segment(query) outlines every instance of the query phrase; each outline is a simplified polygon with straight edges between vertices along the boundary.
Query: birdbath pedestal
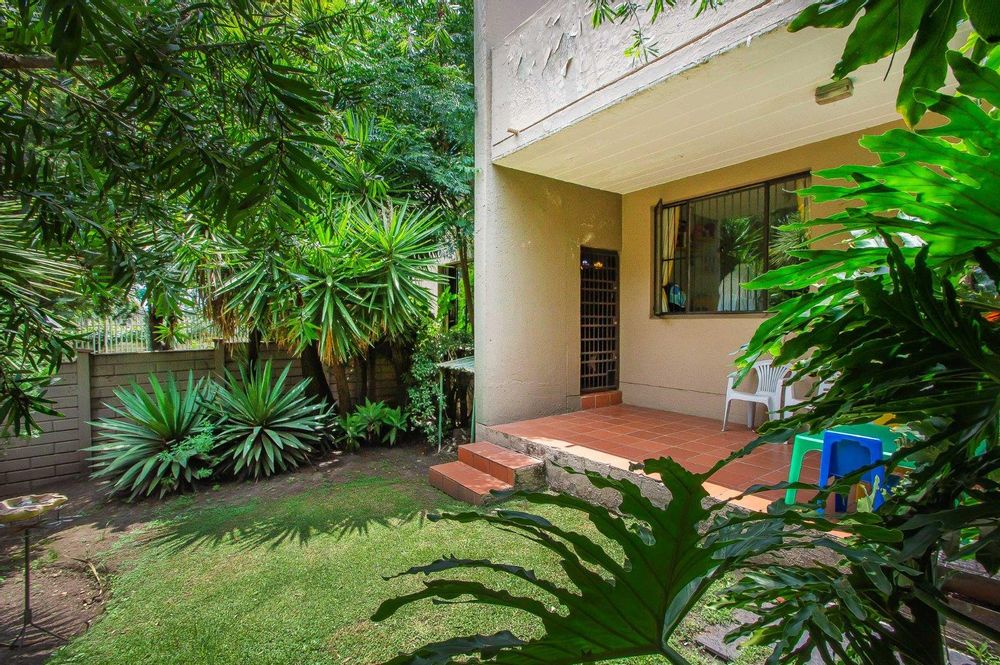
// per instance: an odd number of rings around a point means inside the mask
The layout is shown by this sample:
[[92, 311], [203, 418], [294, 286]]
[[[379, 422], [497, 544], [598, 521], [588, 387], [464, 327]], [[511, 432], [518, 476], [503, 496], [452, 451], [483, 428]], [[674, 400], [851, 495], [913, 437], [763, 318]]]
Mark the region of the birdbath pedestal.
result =
[[12, 532], [22, 531], [24, 543], [24, 593], [22, 625], [14, 640], [1, 645], [14, 649], [22, 645], [29, 627], [64, 641], [64, 638], [33, 622], [30, 598], [30, 555], [31, 549], [30, 530], [40, 524], [46, 514], [59, 507], [67, 501], [67, 496], [52, 493], [15, 497], [0, 501], [0, 526]]

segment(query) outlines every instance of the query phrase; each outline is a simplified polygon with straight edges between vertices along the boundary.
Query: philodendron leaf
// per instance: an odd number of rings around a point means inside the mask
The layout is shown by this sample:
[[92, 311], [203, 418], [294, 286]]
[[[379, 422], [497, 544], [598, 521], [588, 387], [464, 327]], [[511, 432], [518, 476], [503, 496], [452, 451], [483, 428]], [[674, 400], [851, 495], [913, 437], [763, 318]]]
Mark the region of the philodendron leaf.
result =
[[544, 625], [544, 635], [532, 638], [501, 634], [490, 636], [459, 637], [429, 645], [389, 661], [394, 665], [450, 662], [459, 655], [472, 655], [491, 662], [511, 664], [566, 663], [589, 662], [645, 654], [660, 654], [675, 664], [687, 662], [670, 647], [669, 640], [688, 609], [732, 566], [771, 547], [775, 542], [767, 538], [752, 546], [733, 547], [734, 541], [751, 541], [758, 533], [748, 530], [706, 537], [708, 521], [715, 512], [707, 507], [708, 494], [703, 486], [705, 475], [691, 473], [671, 459], [647, 460], [645, 472], [659, 478], [673, 498], [662, 508], [655, 506], [629, 479], [615, 479], [591, 473], [585, 475], [597, 488], [614, 490], [621, 498], [618, 514], [569, 495], [545, 493], [515, 495], [529, 503], [581, 513], [601, 535], [618, 543], [620, 554], [615, 554], [593, 534], [562, 528], [557, 521], [516, 510], [501, 510], [491, 513], [466, 512], [437, 518], [460, 523], [481, 523], [529, 540], [551, 552], [571, 586], [519, 566], [483, 560], [446, 557], [428, 565], [409, 569], [404, 575], [434, 575], [467, 571], [493, 579], [516, 578], [534, 590], [520, 595], [479, 582], [460, 579], [434, 579], [425, 582], [422, 590], [384, 602], [373, 618], [381, 621], [408, 604], [428, 599], [438, 602], [463, 601], [504, 607], [533, 615]]
[[990, 43], [1000, 42], [1000, 7], [995, 0], [964, 0], [965, 11], [976, 33], [984, 40]]
[[903, 67], [903, 75], [897, 95], [897, 109], [910, 126], [914, 126], [926, 112], [927, 106], [913, 94], [922, 88], [936, 91], [944, 85], [947, 72], [946, 57], [950, 41], [967, 12], [976, 14], [986, 33], [983, 38], [989, 40], [996, 28], [996, 3], [992, 0], [903, 0], [821, 0], [807, 7], [791, 22], [789, 29], [794, 32], [808, 27], [821, 28], [844, 28], [857, 19], [833, 73], [834, 80], [846, 78], [863, 66], [871, 65], [900, 52], [911, 45]]
[[920, 88], [936, 90], [944, 84], [948, 68], [946, 58], [949, 42], [956, 32], [958, 24], [964, 16], [964, 12], [961, 0], [941, 0], [923, 15], [914, 40], [910, 55], [903, 68], [903, 76], [897, 96], [897, 110], [910, 126], [915, 126], [928, 108], [914, 96], [914, 91]]

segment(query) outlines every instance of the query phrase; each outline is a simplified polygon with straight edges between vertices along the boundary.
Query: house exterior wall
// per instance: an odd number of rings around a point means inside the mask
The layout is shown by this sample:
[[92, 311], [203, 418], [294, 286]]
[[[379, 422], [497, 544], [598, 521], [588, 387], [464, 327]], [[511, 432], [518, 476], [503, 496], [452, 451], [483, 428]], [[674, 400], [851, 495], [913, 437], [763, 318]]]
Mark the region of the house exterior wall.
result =
[[490, 158], [492, 93], [491, 80], [491, 56], [493, 47], [543, 3], [531, 0], [478, 0], [475, 4], [476, 39], [475, 56], [477, 109], [476, 128], [475, 241], [475, 334], [477, 420], [488, 425], [566, 411], [579, 393], [579, 261], [581, 245], [616, 250], [621, 248], [621, 196], [493, 165]]
[[[652, 316], [653, 260], [652, 209], [661, 198], [666, 203], [704, 195], [787, 175], [854, 163], [872, 163], [872, 156], [857, 144], [861, 135], [880, 133], [895, 125], [890, 124], [820, 142], [624, 195], [622, 200], [621, 341], [621, 388], [624, 403], [722, 419], [727, 374], [733, 370], [734, 352], [749, 339], [764, 318], [763, 314], [699, 314], [659, 317]], [[812, 204], [810, 215], [815, 218], [838, 211], [830, 204]], [[734, 405], [731, 417], [738, 422], [744, 416], [743, 405]], [[813, 184], [823, 184], [814, 175]]]
[[560, 412], [579, 407], [580, 365], [580, 246], [621, 251], [621, 196], [499, 167], [487, 166], [481, 176], [487, 187], [477, 187], [476, 244], [476, 294], [475, 323], [477, 420], [490, 425]]
[[[660, 200], [677, 201], [798, 173], [872, 160], [858, 145], [860, 135], [888, 130], [896, 85], [884, 82], [883, 62], [856, 74], [854, 97], [832, 106], [815, 105], [814, 87], [827, 80], [848, 31], [815, 31], [791, 35], [782, 29], [810, 0], [734, 0], [695, 19], [686, 2], [670, 9], [650, 29], [661, 55], [646, 63], [630, 62], [621, 52], [630, 41], [627, 28], [612, 25], [593, 31], [587, 0], [550, 0], [515, 27], [515, 14], [532, 3], [476, 0], [476, 267], [476, 394], [479, 422], [489, 425], [579, 408], [579, 246], [620, 250], [620, 387], [624, 403], [721, 419], [727, 374], [733, 369], [734, 354], [764, 319], [764, 314], [690, 315], [660, 318], [652, 316], [652, 207]], [[754, 126], [733, 127], [714, 105], [721, 96], [745, 96], [746, 107], [761, 110]], [[679, 129], [670, 124], [673, 110], [692, 122]], [[612, 177], [651, 168], [640, 180]], [[813, 204], [812, 216], [828, 215], [832, 207]], [[669, 182], [641, 189], [656, 178]], [[762, 74], [748, 82], [743, 71]], [[733, 418], [745, 415], [737, 405]]]

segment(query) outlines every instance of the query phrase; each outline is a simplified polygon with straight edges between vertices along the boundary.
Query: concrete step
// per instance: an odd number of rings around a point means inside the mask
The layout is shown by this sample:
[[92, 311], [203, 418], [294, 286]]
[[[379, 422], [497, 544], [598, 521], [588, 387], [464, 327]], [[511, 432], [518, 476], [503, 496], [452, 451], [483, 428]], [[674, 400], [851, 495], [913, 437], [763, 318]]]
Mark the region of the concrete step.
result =
[[544, 485], [544, 465], [542, 461], [486, 441], [464, 444], [458, 448], [458, 460], [519, 489], [541, 489]]
[[512, 485], [479, 470], [461, 461], [456, 461], [432, 466], [429, 471], [429, 478], [430, 484], [454, 498], [475, 505], [486, 505], [495, 499], [490, 492], [508, 490], [513, 489]]

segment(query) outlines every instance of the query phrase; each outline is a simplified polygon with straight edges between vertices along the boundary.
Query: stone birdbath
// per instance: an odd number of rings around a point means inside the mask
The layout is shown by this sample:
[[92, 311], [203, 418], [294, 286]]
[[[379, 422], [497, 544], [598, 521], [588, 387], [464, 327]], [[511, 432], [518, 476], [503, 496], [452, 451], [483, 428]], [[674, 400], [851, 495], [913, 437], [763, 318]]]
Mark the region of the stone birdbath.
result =
[[30, 598], [30, 530], [37, 525], [46, 514], [64, 504], [67, 500], [66, 496], [54, 493], [28, 495], [11, 498], [0, 501], [0, 525], [7, 529], [23, 531], [24, 545], [24, 598], [22, 626], [16, 637], [11, 641], [2, 645], [14, 649], [22, 645], [29, 627], [33, 628], [61, 640], [64, 638], [33, 622]]
[[57, 508], [68, 500], [64, 495], [52, 493], [44, 494], [34, 494], [11, 498], [0, 501], [0, 524], [14, 528], [21, 526], [26, 522], [39, 518], [51, 510]]

